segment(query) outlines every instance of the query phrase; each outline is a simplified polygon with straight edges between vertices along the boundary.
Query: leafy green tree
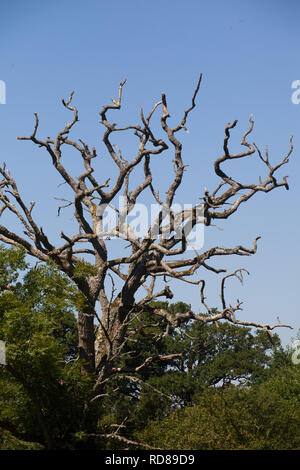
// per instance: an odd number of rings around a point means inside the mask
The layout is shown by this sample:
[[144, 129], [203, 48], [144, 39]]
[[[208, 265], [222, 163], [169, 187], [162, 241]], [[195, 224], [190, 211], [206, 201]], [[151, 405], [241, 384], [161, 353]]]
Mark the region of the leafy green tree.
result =
[[[249, 385], [258, 381], [272, 361], [272, 348], [280, 345], [279, 337], [274, 336], [272, 346], [266, 333], [261, 331], [254, 332], [245, 327], [240, 327], [226, 323], [210, 324], [201, 324], [192, 321], [179, 329], [169, 328], [168, 334], [159, 341], [157, 340], [168, 325], [162, 319], [159, 323], [156, 318], [146, 313], [131, 324], [131, 329], [140, 331], [133, 335], [134, 347], [130, 342], [130, 336], [127, 344], [128, 356], [125, 348], [120, 368], [120, 374], [111, 385], [110, 391], [104, 400], [108, 414], [104, 414], [98, 425], [110, 426], [115, 422], [126, 422], [125, 435], [129, 437], [139, 429], [143, 429], [149, 421], [164, 418], [175, 410], [194, 404], [201, 393], [209, 387], [227, 387], [231, 384], [240, 384]], [[168, 356], [171, 352], [178, 354], [171, 362], [154, 361], [150, 366], [140, 369], [136, 377], [132, 377], [131, 372], [148, 357], [150, 351], [152, 357], [160, 357], [161, 353]], [[189, 305], [181, 303], [169, 305], [165, 302], [156, 302], [156, 308], [164, 308], [173, 313], [189, 310]], [[113, 393], [114, 388], [117, 392]]]
[[[72, 442], [71, 435], [80, 428], [82, 420], [85, 394], [89, 392], [91, 379], [77, 360], [77, 329], [74, 308], [77, 298], [77, 292], [66, 278], [51, 265], [42, 265], [29, 269], [24, 260], [24, 253], [14, 248], [10, 250], [0, 248], [0, 263], [3, 282], [0, 297], [0, 338], [5, 341], [7, 350], [7, 366], [1, 368], [0, 375], [1, 386], [0, 403], [0, 428], [6, 431], [6, 441], [8, 432], [22, 441], [36, 442], [48, 448], [61, 447], [66, 442]], [[28, 268], [21, 283], [18, 279], [19, 272], [25, 268]]]
[[[180, 448], [183, 444], [189, 448], [242, 448], [271, 445], [275, 448], [286, 445], [280, 430], [280, 419], [288, 426], [288, 420], [297, 426], [297, 379], [288, 354], [281, 349], [279, 339], [274, 337], [275, 352], [271, 352], [271, 345], [266, 334], [223, 322], [216, 324], [208, 324], [191, 321], [177, 327], [170, 326], [164, 317], [159, 318], [147, 309], [131, 320], [128, 330], [128, 337], [105, 393], [94, 397], [93, 404], [86, 413], [86, 403], [92, 393], [94, 381], [93, 373], [87, 371], [78, 357], [76, 312], [82, 298], [76, 287], [51, 263], [28, 266], [23, 250], [0, 247], [0, 338], [5, 341], [7, 349], [7, 366], [0, 368], [0, 449], [118, 448], [128, 446], [128, 442], [112, 441], [109, 437], [118, 426], [121, 437], [167, 448]], [[190, 306], [183, 303], [156, 302], [151, 304], [172, 314], [189, 311]], [[284, 431], [293, 445], [297, 445], [297, 433]], [[290, 368], [288, 386], [285, 391], [285, 366]], [[88, 266], [82, 266], [78, 276], [83, 275]], [[272, 415], [272, 406], [281, 412]], [[277, 431], [272, 434], [268, 426]]]
[[265, 381], [255, 384], [250, 387], [231, 386], [223, 388], [207, 388], [198, 395], [197, 404], [177, 411], [162, 419], [153, 420], [146, 427], [135, 434], [135, 438], [148, 442], [152, 445], [166, 449], [192, 449], [197, 450], [212, 449], [216, 450], [243, 449], [278, 450], [278, 449], [293, 450], [300, 449], [300, 367], [290, 363], [288, 368], [277, 369], [277, 374]]

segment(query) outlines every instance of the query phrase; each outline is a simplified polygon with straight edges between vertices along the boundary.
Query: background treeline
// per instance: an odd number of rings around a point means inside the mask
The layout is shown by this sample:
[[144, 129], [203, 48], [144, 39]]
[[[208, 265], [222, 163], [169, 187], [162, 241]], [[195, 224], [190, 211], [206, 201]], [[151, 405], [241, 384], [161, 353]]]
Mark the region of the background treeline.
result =
[[[179, 329], [168, 328], [164, 320], [145, 313], [132, 320], [127, 342], [118, 365], [122, 372], [117, 372], [107, 384], [105, 393], [93, 400], [93, 405], [86, 414], [86, 404], [90, 397], [94, 381], [78, 360], [76, 312], [81, 299], [75, 287], [51, 265], [37, 264], [34, 268], [27, 265], [22, 251], [0, 247], [0, 338], [7, 343], [7, 367], [0, 366], [0, 449], [43, 449], [46, 445], [59, 449], [110, 449], [135, 448], [115, 437], [122, 436], [129, 440], [164, 449], [300, 449], [300, 365], [293, 364], [290, 349], [282, 347], [278, 336], [274, 336], [272, 344], [265, 331], [256, 331], [222, 322], [208, 325], [192, 322]], [[149, 355], [155, 357], [175, 353], [182, 354], [169, 362], [155, 361], [133, 373]], [[181, 303], [169, 304], [162, 302], [162, 306], [172, 312], [190, 307]]]

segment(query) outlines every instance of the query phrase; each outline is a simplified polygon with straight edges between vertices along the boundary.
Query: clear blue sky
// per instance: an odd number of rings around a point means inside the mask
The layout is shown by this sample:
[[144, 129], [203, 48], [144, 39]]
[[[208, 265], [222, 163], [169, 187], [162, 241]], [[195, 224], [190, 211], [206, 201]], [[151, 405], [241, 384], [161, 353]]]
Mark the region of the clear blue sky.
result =
[[[234, 302], [237, 297], [246, 302], [239, 318], [274, 323], [278, 315], [282, 322], [291, 324], [296, 330], [279, 330], [283, 342], [287, 344], [300, 327], [298, 294], [299, 286], [299, 194], [300, 105], [291, 104], [292, 82], [300, 78], [299, 41], [300, 4], [296, 1], [216, 1], [138, 0], [108, 2], [104, 1], [12, 1], [1, 4], [0, 31], [0, 79], [5, 81], [7, 88], [7, 103], [0, 106], [0, 161], [5, 161], [15, 176], [27, 201], [36, 200], [35, 217], [54, 240], [59, 233], [61, 220], [57, 219], [54, 197], [65, 197], [64, 187], [56, 187], [60, 182], [44, 153], [35, 149], [31, 143], [17, 141], [16, 136], [30, 134], [33, 127], [33, 112], [39, 112], [41, 136], [54, 136], [70, 116], [59, 102], [74, 88], [74, 101], [80, 110], [80, 123], [75, 133], [102, 150], [98, 110], [116, 96], [118, 84], [126, 76], [128, 81], [124, 90], [122, 114], [113, 118], [120, 123], [136, 123], [140, 104], [147, 110], [166, 91], [170, 113], [175, 120], [189, 103], [199, 72], [203, 72], [203, 80], [195, 109], [188, 122], [190, 133], [183, 136], [185, 162], [189, 165], [180, 197], [194, 203], [202, 195], [204, 185], [212, 191], [217, 181], [213, 173], [213, 161], [221, 154], [225, 124], [238, 118], [239, 124], [233, 133], [232, 145], [238, 151], [241, 133], [247, 128], [250, 113], [254, 114], [255, 128], [251, 138], [262, 148], [268, 143], [271, 161], [277, 162], [288, 149], [290, 135], [294, 135], [295, 149], [289, 166], [284, 168], [283, 174], [289, 174], [290, 191], [278, 189], [267, 195], [258, 195], [229, 220], [221, 224], [223, 231], [213, 228], [205, 232], [205, 248], [215, 244], [227, 246], [238, 244], [251, 245], [255, 236], [262, 235], [257, 254], [251, 258], [219, 259], [217, 264], [233, 269], [243, 266], [252, 273], [241, 288], [236, 280], [228, 284], [228, 296]], [[254, 161], [239, 163], [230, 170], [232, 176], [238, 176], [242, 181], [257, 182], [264, 169], [258, 158]], [[173, 287], [177, 299], [192, 303], [194, 310], [199, 311], [199, 288], [177, 282]], [[165, 161], [156, 163], [157, 186], [163, 191], [168, 166]], [[210, 305], [218, 304], [217, 276], [208, 276]], [[67, 154], [66, 158], [75, 175], [80, 173], [76, 155]], [[104, 180], [109, 167], [99, 164]], [[122, 152], [132, 148], [130, 143], [123, 142]], [[64, 223], [71, 219], [71, 213], [66, 213]]]

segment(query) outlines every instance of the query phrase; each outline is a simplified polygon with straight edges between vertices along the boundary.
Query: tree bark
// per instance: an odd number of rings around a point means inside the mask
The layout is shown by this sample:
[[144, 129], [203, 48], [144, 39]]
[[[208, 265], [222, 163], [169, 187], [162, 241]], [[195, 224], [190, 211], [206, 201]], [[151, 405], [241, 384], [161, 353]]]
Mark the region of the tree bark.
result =
[[95, 367], [95, 363], [94, 328], [94, 312], [87, 309], [87, 312], [79, 311], [78, 314], [78, 341], [79, 357], [85, 361], [86, 367], [90, 372], [94, 371]]

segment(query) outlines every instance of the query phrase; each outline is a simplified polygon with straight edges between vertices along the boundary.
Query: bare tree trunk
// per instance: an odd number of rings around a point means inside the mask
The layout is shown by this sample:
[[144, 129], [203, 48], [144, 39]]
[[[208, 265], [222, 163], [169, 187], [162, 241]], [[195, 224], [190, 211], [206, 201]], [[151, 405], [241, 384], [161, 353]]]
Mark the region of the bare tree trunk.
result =
[[98, 327], [95, 340], [95, 362], [97, 370], [102, 365], [112, 358], [113, 354], [113, 350], [114, 338], [116, 334], [116, 321], [118, 316], [119, 306], [119, 302], [115, 302], [115, 305], [110, 305], [109, 308], [104, 311], [101, 318], [102, 324]]
[[102, 324], [98, 327], [95, 339], [95, 366], [97, 371], [101, 374], [101, 378], [104, 379], [110, 373], [118, 358], [126, 334], [127, 326], [125, 319], [131, 308], [122, 306], [120, 301], [116, 301], [102, 316]]
[[95, 358], [94, 335], [94, 314], [88, 308], [86, 312], [80, 311], [78, 313], [78, 341], [79, 357], [86, 362], [86, 366], [89, 371], [94, 371], [95, 367]]

